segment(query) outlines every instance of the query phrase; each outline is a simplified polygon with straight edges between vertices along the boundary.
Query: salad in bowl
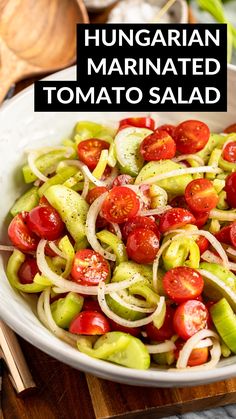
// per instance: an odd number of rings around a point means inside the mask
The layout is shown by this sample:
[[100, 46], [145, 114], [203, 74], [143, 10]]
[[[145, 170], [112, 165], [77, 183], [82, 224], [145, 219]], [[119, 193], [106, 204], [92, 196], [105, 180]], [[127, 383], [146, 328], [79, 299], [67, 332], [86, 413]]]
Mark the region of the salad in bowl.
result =
[[222, 133], [212, 133], [204, 122], [193, 119], [158, 126], [151, 117], [124, 118], [113, 127], [90, 121], [80, 121], [74, 126], [71, 136], [58, 145], [27, 150], [27, 161], [22, 168], [24, 181], [28, 186], [26, 192], [15, 201], [10, 209], [11, 219], [8, 226], [9, 243], [2, 243], [0, 250], [11, 253], [6, 266], [6, 274], [10, 285], [24, 296], [37, 299], [37, 315], [41, 323], [55, 335], [85, 355], [133, 369], [146, 370], [151, 366], [179, 372], [212, 369], [220, 360], [236, 353], [236, 209], [236, 124], [222, 129]]

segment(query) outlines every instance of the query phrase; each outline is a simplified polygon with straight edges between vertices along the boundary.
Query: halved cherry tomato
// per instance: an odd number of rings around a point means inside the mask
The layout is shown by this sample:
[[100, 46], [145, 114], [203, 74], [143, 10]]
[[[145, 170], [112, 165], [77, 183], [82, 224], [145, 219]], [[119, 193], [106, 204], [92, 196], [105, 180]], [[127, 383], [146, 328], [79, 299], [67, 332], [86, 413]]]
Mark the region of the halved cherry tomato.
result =
[[145, 138], [142, 142], [140, 146], [140, 152], [145, 161], [158, 161], [164, 159], [171, 159], [175, 156], [176, 150], [176, 145], [174, 139], [165, 131], [161, 131], [157, 130], [152, 134], [151, 134]]
[[113, 187], [116, 186], [123, 186], [129, 184], [133, 184], [134, 182], [134, 178], [129, 175], [125, 174], [121, 175], [119, 175], [114, 179], [113, 183]]
[[177, 151], [183, 154], [190, 154], [195, 153], [204, 148], [208, 141], [210, 135], [210, 131], [207, 125], [201, 121], [193, 120], [188, 120], [183, 122], [176, 127], [174, 131], [173, 137], [176, 143]]
[[223, 150], [222, 155], [223, 159], [224, 159], [229, 162], [235, 163], [236, 161], [236, 142], [234, 141], [227, 143]]
[[37, 236], [36, 236], [31, 232], [26, 224], [26, 221], [28, 217], [28, 213], [27, 212], [23, 212], [16, 215], [11, 222], [8, 228], [8, 234], [9, 238], [13, 244], [15, 246], [20, 250], [24, 252], [35, 251], [39, 240]]
[[110, 331], [110, 327], [109, 323], [107, 319], [103, 314], [96, 311], [84, 311], [80, 313], [72, 320], [69, 329], [70, 332], [75, 334], [90, 335], [102, 335]]
[[233, 172], [233, 173], [227, 176], [226, 181], [225, 187], [226, 195], [226, 199], [228, 203], [232, 208], [236, 208], [236, 172]]
[[199, 248], [200, 254], [203, 254], [209, 247], [209, 241], [203, 236], [198, 236], [198, 238], [196, 240], [196, 244], [197, 244]]
[[176, 310], [174, 315], [173, 322], [174, 329], [177, 334], [184, 340], [188, 339], [196, 333], [201, 330], [207, 327], [207, 323], [209, 315], [206, 306], [202, 302], [195, 300], [188, 300], [180, 305]]
[[79, 143], [77, 148], [78, 154], [79, 159], [88, 166], [90, 170], [93, 170], [96, 166], [99, 160], [100, 156], [102, 150], [108, 150], [109, 148], [109, 143], [100, 139], [92, 138], [91, 139], [85, 140]]
[[106, 281], [109, 275], [110, 271], [109, 265], [107, 261], [103, 257], [103, 256], [96, 252], [90, 249], [83, 249], [76, 252], [73, 263], [72, 267], [71, 274], [73, 281], [86, 286], [92, 286], [97, 285], [101, 280]]
[[140, 335], [141, 329], [140, 327], [132, 328], [126, 327], [119, 324], [110, 319], [109, 320], [109, 321], [111, 328], [112, 331], [119, 331], [124, 333], [128, 333], [132, 335], [133, 336], [138, 337]]
[[127, 241], [127, 251], [129, 258], [138, 263], [144, 263], [144, 264], [153, 262], [159, 248], [159, 242], [158, 238], [155, 233], [151, 230], [143, 228], [137, 228], [129, 234]]
[[[209, 351], [208, 347], [204, 347], [206, 348], [197, 348], [193, 349], [190, 355], [187, 365], [191, 367], [201, 365], [207, 362], [209, 353]], [[176, 348], [174, 352], [176, 360], [178, 359], [180, 350], [181, 350], [185, 342], [183, 342], [179, 339], [175, 342]]]
[[193, 210], [192, 213], [194, 216], [196, 221], [194, 223], [199, 229], [204, 226], [209, 218], [209, 212], [203, 212], [195, 213]]
[[125, 222], [136, 215], [140, 207], [139, 200], [135, 192], [128, 188], [123, 186], [117, 186], [112, 189], [108, 194], [102, 205], [101, 214], [106, 220], [110, 222], [121, 223]]
[[233, 222], [231, 225], [230, 231], [230, 235], [231, 243], [234, 244], [232, 245], [236, 247], [236, 222]]
[[27, 218], [26, 222], [29, 229], [35, 234], [41, 238], [48, 240], [55, 240], [59, 238], [62, 233], [64, 228], [64, 224], [60, 217], [59, 213], [51, 206], [37, 206], [30, 211]]
[[[90, 206], [99, 196], [108, 191], [108, 189], [107, 188], [102, 186], [101, 187], [97, 186], [99, 187], [95, 187], [89, 191], [86, 197], [86, 200]], [[96, 227], [99, 228], [103, 228], [107, 226], [107, 221], [99, 214], [98, 214], [96, 222]]]
[[174, 334], [173, 322], [173, 318], [175, 310], [172, 307], [168, 306], [166, 308], [166, 313], [164, 322], [161, 328], [157, 329], [152, 322], [147, 325], [146, 324], [145, 330], [149, 339], [153, 341], [164, 341], [170, 339]]
[[138, 228], [142, 228], [151, 230], [155, 233], [159, 240], [160, 240], [160, 233], [158, 229], [158, 227], [155, 221], [154, 217], [142, 216], [135, 216], [124, 224], [122, 228], [122, 236], [125, 241], [128, 239], [128, 235], [136, 229]]
[[191, 268], [187, 267], [180, 266], [169, 270], [170, 271], [166, 272], [163, 278], [163, 286], [166, 293], [170, 299], [177, 303], [181, 303], [189, 300], [197, 298], [202, 292], [204, 285], [204, 281], [201, 275], [195, 270]]
[[171, 208], [171, 209], [167, 211], [160, 217], [159, 227], [160, 233], [164, 233], [168, 231], [180, 228], [186, 225], [187, 224], [194, 224], [195, 222], [195, 217], [187, 210], [183, 208]]
[[166, 124], [162, 125], [158, 127], [157, 128], [158, 131], [166, 131], [172, 138], [174, 133], [175, 127], [176, 126], [169, 124]]
[[231, 224], [222, 228], [216, 233], [215, 234], [216, 239], [218, 240], [222, 243], [229, 244], [230, 246], [231, 242], [230, 232], [231, 228]]
[[36, 274], [40, 272], [37, 265], [36, 259], [32, 258], [26, 258], [26, 259], [20, 267], [18, 274], [19, 279], [22, 284], [29, 284], [33, 283], [33, 280]]
[[96, 311], [100, 312], [102, 311], [99, 304], [97, 300], [92, 299], [91, 297], [86, 297], [83, 304], [83, 311]]
[[226, 128], [225, 127], [224, 133], [236, 133], [236, 123], [234, 124], [233, 124], [229, 126]]
[[119, 129], [124, 127], [131, 126], [137, 127], [151, 129], [149, 130], [154, 130], [155, 128], [155, 122], [152, 118], [148, 117], [134, 117], [132, 118], [128, 118], [124, 119], [119, 122]]
[[170, 202], [170, 206], [176, 208], [176, 207], [179, 208], [189, 209], [184, 196], [183, 195], [181, 196], [177, 196], [173, 198]]
[[201, 179], [196, 179], [190, 182], [187, 186], [185, 190], [185, 198], [187, 203], [191, 210], [197, 213], [208, 212], [214, 208], [215, 208], [217, 204], [219, 199], [216, 191], [211, 181], [204, 178], [199, 178]]

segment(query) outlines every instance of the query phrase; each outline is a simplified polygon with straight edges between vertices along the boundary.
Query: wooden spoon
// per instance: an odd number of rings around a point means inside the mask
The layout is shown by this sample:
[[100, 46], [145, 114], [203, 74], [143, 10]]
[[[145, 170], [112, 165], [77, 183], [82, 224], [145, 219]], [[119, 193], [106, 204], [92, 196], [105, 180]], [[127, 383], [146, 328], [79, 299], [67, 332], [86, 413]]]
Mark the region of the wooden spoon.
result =
[[85, 6], [82, 0], [75, 1], [70, 0], [0, 0], [0, 103], [2, 102], [11, 85], [15, 82], [23, 78], [31, 76], [35, 74], [52, 72], [70, 65], [75, 62], [76, 56], [76, 23], [86, 23], [89, 21]]

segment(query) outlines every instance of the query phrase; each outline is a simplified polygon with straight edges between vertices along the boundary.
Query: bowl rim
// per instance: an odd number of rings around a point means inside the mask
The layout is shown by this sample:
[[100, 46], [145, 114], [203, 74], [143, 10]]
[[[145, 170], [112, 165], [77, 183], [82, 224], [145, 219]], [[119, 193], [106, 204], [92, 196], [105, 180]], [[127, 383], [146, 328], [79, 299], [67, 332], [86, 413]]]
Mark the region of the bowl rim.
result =
[[[224, 366], [220, 366], [212, 370], [204, 371], [205, 370], [185, 372], [162, 370], [144, 370], [130, 369], [113, 364], [105, 361], [97, 360], [74, 350], [74, 357], [67, 351], [68, 346], [61, 347], [59, 351], [52, 344], [52, 342], [37, 334], [37, 331], [12, 313], [10, 305], [0, 305], [0, 317], [17, 333], [33, 345], [62, 362], [80, 370], [81, 371], [90, 373], [100, 377], [114, 381], [132, 385], [160, 387], [196, 385], [205, 381], [209, 382], [221, 380], [236, 375], [236, 363]], [[16, 104], [24, 98], [27, 100], [27, 96], [30, 96], [33, 90], [33, 84], [18, 94], [3, 105], [0, 113], [8, 112], [13, 104]], [[46, 77], [42, 80], [53, 80], [74, 79], [76, 66], [73, 66]], [[232, 65], [228, 65], [228, 70], [236, 73], [236, 66]], [[42, 325], [43, 328], [47, 329]]]

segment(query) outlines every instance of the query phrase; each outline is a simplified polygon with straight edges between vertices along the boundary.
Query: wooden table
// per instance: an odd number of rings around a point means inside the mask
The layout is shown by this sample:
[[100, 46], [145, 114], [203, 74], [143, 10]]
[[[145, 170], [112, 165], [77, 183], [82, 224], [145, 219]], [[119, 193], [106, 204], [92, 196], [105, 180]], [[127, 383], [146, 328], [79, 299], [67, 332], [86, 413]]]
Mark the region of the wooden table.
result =
[[[45, 354], [22, 339], [19, 340], [30, 369], [38, 387], [37, 392], [22, 398], [17, 397], [5, 370], [3, 380], [2, 399], [3, 415], [7, 419], [87, 419], [118, 418], [127, 419], [132, 418], [155, 419], [160, 417], [224, 405], [236, 402], [236, 378], [215, 384], [183, 389], [159, 389], [134, 387], [122, 385], [99, 379], [93, 376], [84, 374], [67, 366]], [[105, 22], [108, 10], [103, 13], [91, 16], [93, 22]], [[16, 88], [16, 93], [32, 83], [35, 79], [31, 79], [19, 83]]]

